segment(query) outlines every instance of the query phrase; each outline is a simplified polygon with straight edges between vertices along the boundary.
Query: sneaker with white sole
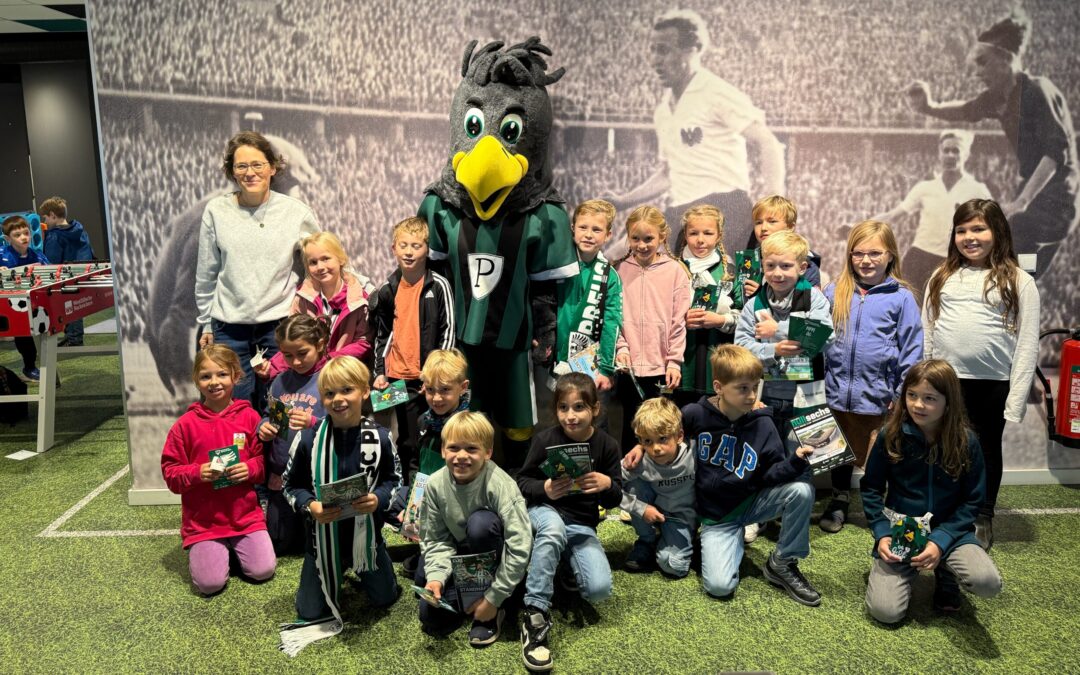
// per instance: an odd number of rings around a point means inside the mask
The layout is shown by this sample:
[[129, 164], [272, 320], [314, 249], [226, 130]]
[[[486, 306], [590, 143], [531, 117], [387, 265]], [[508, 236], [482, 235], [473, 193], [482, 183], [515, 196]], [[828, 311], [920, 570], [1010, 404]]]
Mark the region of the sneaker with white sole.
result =
[[548, 638], [552, 625], [549, 614], [537, 608], [528, 606], [525, 609], [521, 632], [523, 661], [529, 670], [535, 672], [545, 672], [551, 670], [553, 666], [552, 656], [548, 646]]
[[807, 606], [818, 606], [821, 602], [821, 596], [813, 587], [800, 571], [796, 560], [779, 561], [773, 552], [769, 557], [763, 567], [763, 573], [766, 579], [772, 584], [782, 588], [796, 601]]
[[482, 647], [490, 645], [497, 641], [500, 635], [501, 627], [505, 614], [503, 609], [499, 608], [495, 616], [492, 620], [484, 622], [474, 620], [469, 632], [469, 644], [474, 647]]

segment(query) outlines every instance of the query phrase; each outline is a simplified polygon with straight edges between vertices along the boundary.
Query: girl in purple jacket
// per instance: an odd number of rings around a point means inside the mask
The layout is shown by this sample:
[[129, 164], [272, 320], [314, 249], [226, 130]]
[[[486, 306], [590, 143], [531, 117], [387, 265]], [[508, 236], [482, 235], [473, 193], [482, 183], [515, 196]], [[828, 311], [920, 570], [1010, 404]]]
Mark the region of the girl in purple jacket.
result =
[[[846, 263], [838, 281], [826, 287], [825, 294], [831, 303], [835, 337], [824, 349], [827, 403], [852, 449], [859, 467], [864, 464], [876, 430], [880, 427], [900, 390], [906, 371], [923, 357], [923, 332], [919, 310], [913, 294], [902, 277], [896, 240], [890, 225], [870, 220], [858, 224], [849, 232]], [[822, 530], [832, 533], [841, 531], [848, 514], [853, 464], [831, 470], [833, 495], [818, 524]]]

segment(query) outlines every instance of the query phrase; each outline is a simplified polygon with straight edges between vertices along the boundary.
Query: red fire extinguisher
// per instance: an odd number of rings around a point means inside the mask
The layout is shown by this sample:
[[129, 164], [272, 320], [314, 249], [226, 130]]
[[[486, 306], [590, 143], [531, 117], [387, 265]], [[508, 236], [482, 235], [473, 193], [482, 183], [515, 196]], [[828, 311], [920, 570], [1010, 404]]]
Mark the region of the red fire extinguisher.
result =
[[1038, 375], [1043, 384], [1046, 393], [1048, 432], [1051, 439], [1070, 448], [1080, 448], [1080, 328], [1068, 329], [1058, 328], [1044, 331], [1040, 336], [1040, 340], [1048, 335], [1063, 334], [1070, 336], [1062, 343], [1059, 378], [1058, 395], [1059, 399], [1055, 408], [1048, 379], [1037, 369]]

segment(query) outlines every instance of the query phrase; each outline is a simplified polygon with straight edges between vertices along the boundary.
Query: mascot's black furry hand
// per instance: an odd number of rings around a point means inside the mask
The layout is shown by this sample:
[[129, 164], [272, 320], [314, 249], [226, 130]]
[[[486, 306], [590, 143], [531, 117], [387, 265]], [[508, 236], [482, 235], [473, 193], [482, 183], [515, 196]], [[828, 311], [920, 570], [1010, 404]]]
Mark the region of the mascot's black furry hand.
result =
[[534, 332], [534, 344], [532, 354], [532, 360], [534, 364], [550, 367], [553, 361], [557, 324], [557, 309], [556, 288], [554, 282], [532, 282], [531, 287], [530, 300]]

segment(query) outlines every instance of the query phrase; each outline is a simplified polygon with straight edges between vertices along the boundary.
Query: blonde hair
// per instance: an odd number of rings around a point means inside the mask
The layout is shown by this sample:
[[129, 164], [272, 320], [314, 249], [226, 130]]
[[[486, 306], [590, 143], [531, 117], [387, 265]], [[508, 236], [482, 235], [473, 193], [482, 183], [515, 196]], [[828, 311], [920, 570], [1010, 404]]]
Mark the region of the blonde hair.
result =
[[837, 333], [842, 333], [846, 328], [850, 314], [851, 301], [855, 291], [858, 277], [852, 255], [856, 246], [875, 237], [879, 238], [890, 257], [890, 261], [886, 268], [885, 279], [891, 276], [903, 285], [908, 286], [901, 276], [901, 262], [895, 236], [890, 226], [884, 222], [868, 220], [860, 223], [853, 227], [848, 236], [846, 254], [846, 262], [835, 285], [832, 314], [834, 327]]
[[425, 386], [435, 386], [439, 384], [460, 384], [466, 380], [468, 375], [468, 365], [463, 353], [456, 348], [448, 350], [440, 349], [431, 351], [424, 363], [421, 372], [421, 379]]
[[725, 218], [720, 209], [715, 206], [707, 204], [697, 204], [686, 210], [681, 217], [682, 229], [678, 238], [684, 249], [686, 242], [686, 233], [691, 218], [700, 217], [711, 219], [716, 223], [718, 234], [716, 249], [719, 253], [724, 272], [722, 280], [727, 282], [735, 277], [727, 264], [728, 258], [723, 242], [723, 238]]
[[762, 259], [770, 255], [793, 255], [798, 263], [805, 263], [809, 258], [809, 245], [805, 238], [791, 230], [784, 230], [771, 235], [761, 244], [761, 255]]
[[361, 361], [352, 356], [347, 355], [329, 359], [320, 372], [317, 381], [317, 387], [320, 395], [325, 395], [328, 390], [339, 389], [349, 385], [366, 392], [370, 390], [370, 371]]
[[575, 224], [579, 216], [583, 214], [595, 214], [604, 216], [607, 226], [607, 232], [611, 232], [613, 222], [617, 212], [615, 206], [609, 202], [601, 199], [590, 199], [579, 204], [576, 208], [573, 214], [571, 225]]
[[[667, 242], [670, 235], [670, 228], [662, 212], [654, 206], [644, 205], [638, 207], [631, 212], [626, 221], [626, 230], [628, 243], [635, 226], [643, 223], [657, 229], [660, 246], [669, 257], [675, 258], [668, 248]], [[632, 249], [628, 245], [628, 250], [622, 261], [629, 259], [633, 254]]]
[[399, 236], [405, 234], [421, 237], [426, 244], [429, 239], [429, 228], [426, 221], [418, 216], [412, 216], [397, 223], [392, 230], [392, 240], [395, 244]]
[[212, 344], [205, 347], [197, 353], [194, 359], [192, 371], [192, 380], [197, 383], [199, 372], [208, 361], [221, 366], [229, 370], [235, 383], [244, 377], [243, 372], [238, 355], [230, 347], [220, 344]]
[[723, 344], [714, 347], [710, 354], [710, 363], [713, 379], [718, 381], [722, 384], [743, 380], [760, 380], [763, 376], [763, 363], [746, 348], [735, 344]]
[[306, 251], [307, 246], [313, 244], [321, 246], [331, 253], [334, 257], [338, 259], [340, 265], [343, 270], [349, 268], [349, 259], [338, 237], [330, 232], [324, 231], [320, 231], [303, 238], [300, 243], [304, 265], [306, 269], [308, 261]]
[[755, 221], [766, 214], [779, 214], [788, 227], [794, 229], [797, 222], [797, 208], [794, 202], [787, 198], [780, 195], [771, 195], [761, 199], [753, 206], [751, 217]]
[[664, 397], [656, 397], [643, 402], [633, 418], [632, 428], [636, 436], [640, 438], [677, 435], [682, 433], [681, 414], [680, 410], [671, 400]]
[[471, 411], [462, 411], [451, 416], [444, 426], [441, 433], [441, 439], [444, 446], [448, 443], [457, 442], [474, 443], [489, 451], [493, 449], [494, 430], [490, 422], [484, 414]]

